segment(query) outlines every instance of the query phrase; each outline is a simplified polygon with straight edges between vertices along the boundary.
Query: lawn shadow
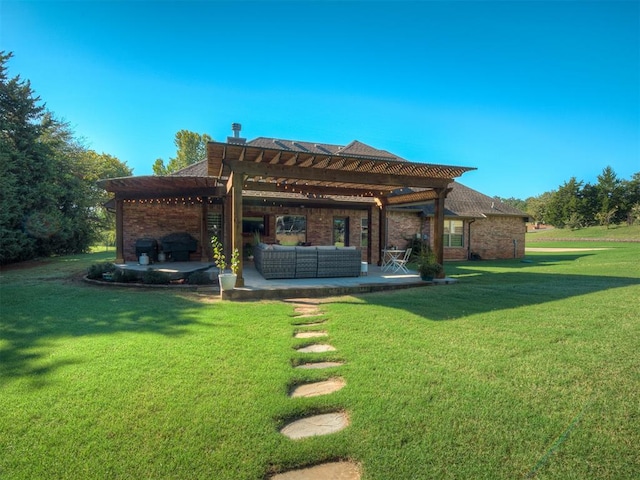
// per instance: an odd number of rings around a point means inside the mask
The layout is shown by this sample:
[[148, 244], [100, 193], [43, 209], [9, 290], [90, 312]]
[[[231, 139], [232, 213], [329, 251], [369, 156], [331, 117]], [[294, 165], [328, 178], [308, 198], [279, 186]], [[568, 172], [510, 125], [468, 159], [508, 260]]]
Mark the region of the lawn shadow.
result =
[[378, 294], [368, 294], [359, 298], [369, 305], [377, 303], [381, 306], [401, 309], [433, 321], [454, 320], [476, 314], [543, 304], [549, 302], [620, 288], [640, 285], [640, 278], [619, 276], [610, 276], [608, 271], [600, 275], [594, 275], [566, 272], [575, 270], [575, 265], [556, 273], [549, 270], [594, 254], [588, 251], [575, 254], [565, 254], [540, 257], [533, 259], [484, 262], [465, 262], [447, 266], [448, 274], [459, 281], [452, 285], [426, 286], [422, 289], [416, 289]]
[[[195, 309], [204, 308], [202, 305], [174, 294], [157, 291], [143, 291], [113, 288], [101, 288], [73, 282], [60, 282], [53, 285], [39, 282], [11, 289], [6, 283], [3, 287], [3, 310], [0, 322], [0, 384], [12, 379], [32, 377], [35, 386], [45, 385], [47, 375], [60, 368], [77, 362], [68, 358], [57, 359], [52, 353], [58, 340], [68, 337], [101, 336], [123, 333], [146, 333], [167, 336], [178, 336], [187, 332], [186, 326], [199, 322]], [[149, 297], [153, 297], [153, 302], [149, 302]]]

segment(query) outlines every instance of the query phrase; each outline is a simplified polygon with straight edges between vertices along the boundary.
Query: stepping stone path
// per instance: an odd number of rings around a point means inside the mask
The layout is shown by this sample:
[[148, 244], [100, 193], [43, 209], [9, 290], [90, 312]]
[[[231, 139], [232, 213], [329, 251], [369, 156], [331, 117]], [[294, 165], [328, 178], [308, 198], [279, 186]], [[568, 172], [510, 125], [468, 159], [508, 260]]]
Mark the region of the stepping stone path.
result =
[[[349, 426], [349, 420], [346, 412], [332, 412], [298, 419], [287, 424], [279, 432], [291, 439], [296, 440], [316, 436], [326, 435], [340, 431]], [[330, 462], [306, 468], [299, 469], [274, 475], [270, 480], [357, 480], [361, 479], [359, 466], [355, 463], [339, 461], [341, 462]], [[336, 377], [327, 380], [300, 385], [292, 390], [289, 397], [312, 397], [330, 394], [343, 388], [346, 384], [344, 379]], [[297, 303], [294, 309], [296, 319], [318, 317], [322, 316], [317, 305]], [[295, 367], [299, 369], [321, 369], [342, 366], [344, 362], [326, 361], [304, 363]], [[295, 350], [300, 353], [318, 353], [336, 351], [336, 348], [329, 344], [312, 344]], [[294, 338], [318, 338], [328, 336], [328, 331], [298, 331], [294, 334]], [[326, 320], [304, 324], [298, 323], [296, 327], [308, 327], [322, 325]]]
[[315, 338], [328, 336], [328, 333], [325, 331], [305, 331], [301, 332], [297, 332], [294, 336], [294, 338]]
[[312, 467], [296, 470], [276, 475], [271, 477], [272, 480], [318, 480], [322, 479], [341, 480], [360, 480], [360, 475], [359, 468], [355, 464], [348, 462], [332, 462]]
[[322, 325], [327, 322], [324, 320], [322, 321], [310, 323], [301, 323], [296, 326], [303, 327], [313, 327]]
[[311, 397], [330, 394], [343, 388], [347, 383], [341, 378], [333, 378], [328, 380], [312, 383], [300, 385], [295, 388], [291, 393], [290, 396], [294, 398], [299, 397]]
[[345, 363], [341, 362], [311, 362], [296, 366], [295, 368], [300, 369], [321, 369], [341, 366]]
[[299, 439], [321, 435], [325, 435], [339, 431], [345, 428], [349, 423], [348, 418], [344, 412], [334, 412], [331, 413], [316, 415], [304, 418], [291, 422], [280, 430], [281, 433], [291, 439]]
[[336, 351], [335, 347], [331, 345], [327, 344], [314, 344], [296, 349], [297, 352], [302, 353], [321, 353], [331, 351]]

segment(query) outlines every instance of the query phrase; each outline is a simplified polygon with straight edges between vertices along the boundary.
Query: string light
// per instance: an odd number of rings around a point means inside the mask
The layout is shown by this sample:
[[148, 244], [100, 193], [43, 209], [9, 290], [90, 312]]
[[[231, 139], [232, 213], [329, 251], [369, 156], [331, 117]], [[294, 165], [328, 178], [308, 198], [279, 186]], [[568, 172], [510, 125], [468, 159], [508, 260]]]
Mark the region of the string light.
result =
[[[194, 197], [189, 196], [185, 197], [166, 197], [146, 199], [131, 199], [123, 200], [124, 203], [135, 205], [135, 204], [144, 205], [184, 205], [186, 206], [201, 205], [205, 203], [204, 198], [199, 196]], [[210, 205], [216, 203], [215, 198], [207, 197], [206, 203]]]

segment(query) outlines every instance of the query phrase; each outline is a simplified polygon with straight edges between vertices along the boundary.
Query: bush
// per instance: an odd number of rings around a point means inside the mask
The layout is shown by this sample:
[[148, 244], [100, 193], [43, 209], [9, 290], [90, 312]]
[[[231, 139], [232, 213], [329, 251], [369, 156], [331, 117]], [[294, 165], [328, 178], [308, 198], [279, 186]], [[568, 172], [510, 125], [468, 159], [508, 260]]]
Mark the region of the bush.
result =
[[155, 285], [164, 284], [170, 284], [170, 276], [166, 273], [151, 269], [146, 270], [142, 277], [142, 282], [145, 284], [157, 284]]
[[139, 281], [136, 272], [127, 270], [116, 269], [113, 273], [113, 281], [120, 283], [127, 283]]
[[90, 266], [87, 273], [87, 277], [90, 279], [103, 279], [103, 273], [110, 273], [114, 272], [115, 268], [114, 264], [109, 262], [102, 262], [104, 263], [95, 264]]
[[209, 285], [214, 283], [209, 274], [203, 271], [198, 271], [191, 274], [187, 279], [187, 283], [193, 285]]

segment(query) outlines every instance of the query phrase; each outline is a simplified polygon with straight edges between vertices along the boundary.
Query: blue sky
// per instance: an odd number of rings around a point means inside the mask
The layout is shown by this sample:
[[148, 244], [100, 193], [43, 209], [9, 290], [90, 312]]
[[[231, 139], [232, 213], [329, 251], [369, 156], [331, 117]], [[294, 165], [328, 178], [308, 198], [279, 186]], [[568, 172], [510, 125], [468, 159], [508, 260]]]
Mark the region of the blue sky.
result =
[[134, 175], [150, 175], [155, 159], [175, 156], [174, 135], [180, 128], [207, 134], [222, 142], [231, 134], [230, 123], [239, 122], [247, 139], [263, 136], [345, 145], [355, 139], [412, 161], [477, 167], [460, 178], [460, 182], [491, 196], [526, 198], [554, 189], [573, 176], [592, 184], [607, 164], [624, 180], [640, 170], [640, 1], [353, 1], [218, 2], [160, 1], [0, 1], [0, 49], [14, 52], [8, 72], [30, 80], [32, 87], [57, 117], [68, 121], [89, 148], [114, 155], [134, 169]]

